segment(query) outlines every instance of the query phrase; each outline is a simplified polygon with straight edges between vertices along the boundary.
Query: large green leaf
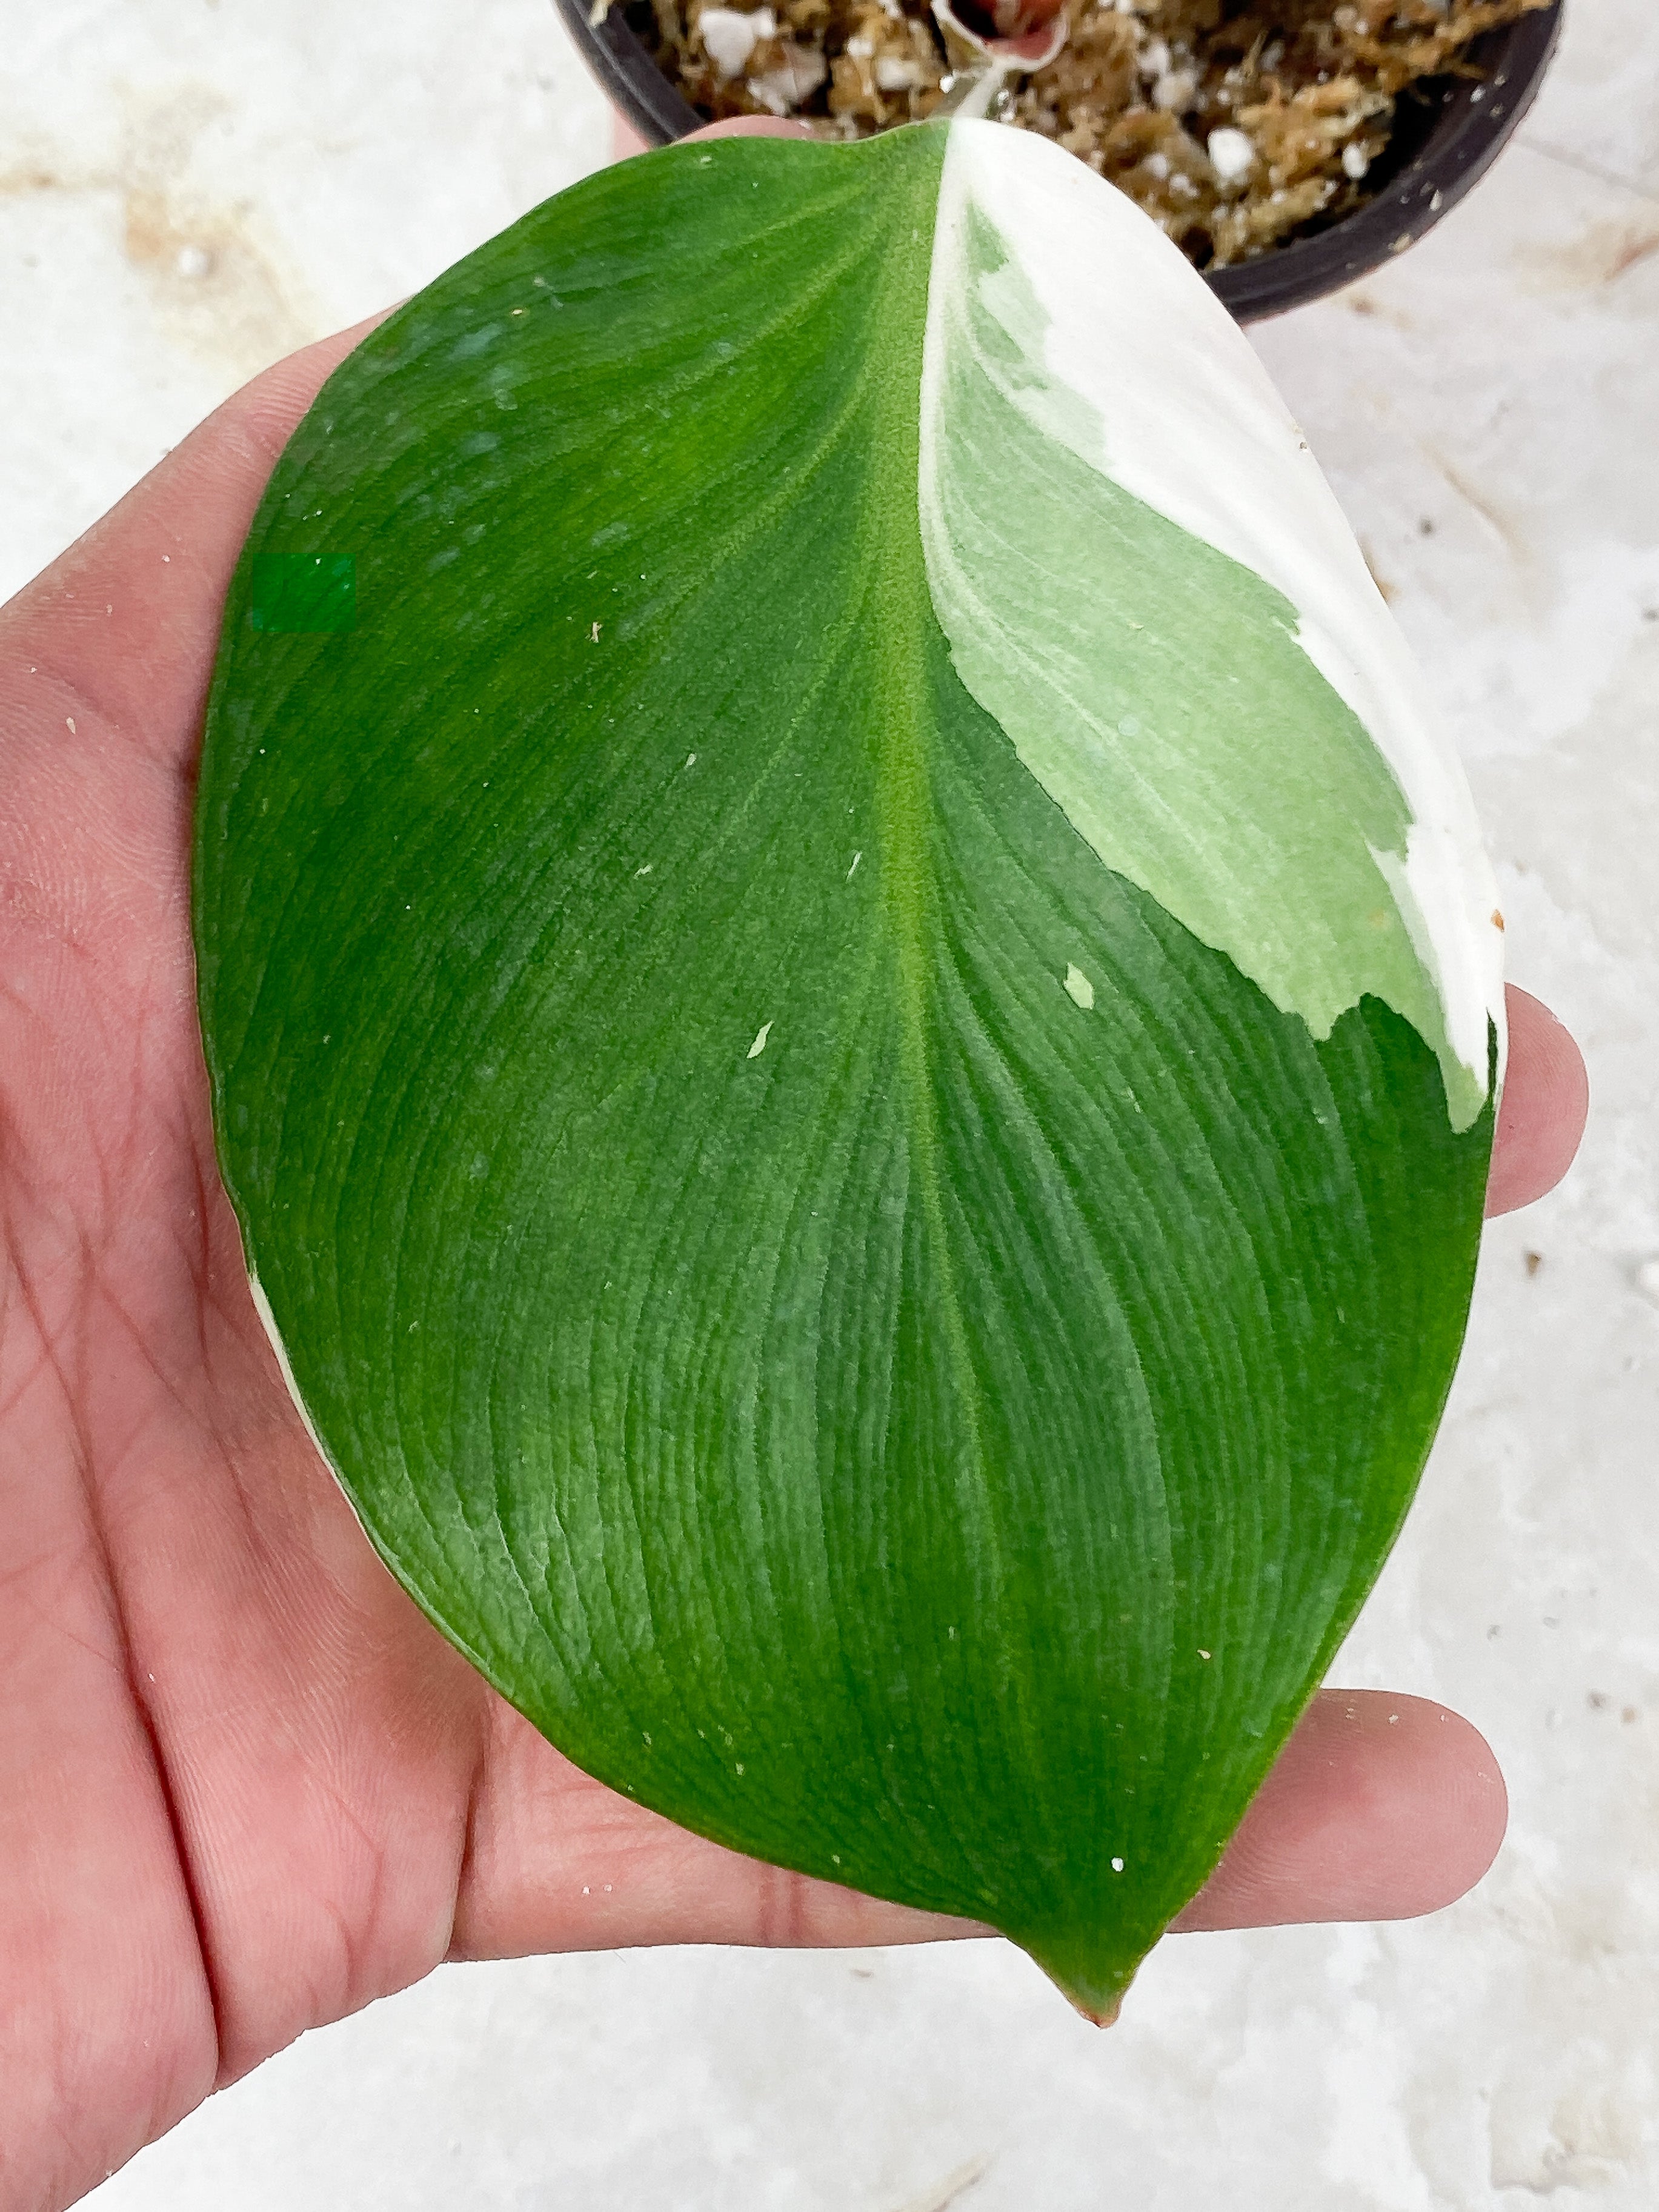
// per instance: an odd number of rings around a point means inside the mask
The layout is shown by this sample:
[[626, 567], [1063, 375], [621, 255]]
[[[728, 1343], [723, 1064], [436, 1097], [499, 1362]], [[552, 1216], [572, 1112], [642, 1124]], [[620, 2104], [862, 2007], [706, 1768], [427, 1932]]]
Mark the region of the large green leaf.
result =
[[1091, 2011], [1107, 2013], [1160, 1929], [1205, 1879], [1375, 1577], [1409, 1502], [1457, 1355], [1478, 1236], [1501, 1025], [1492, 893], [1455, 765], [1428, 732], [1412, 671], [1328, 492], [1245, 343], [1156, 230], [1082, 167], [1025, 134], [972, 122], [837, 147], [740, 140], [673, 149], [597, 176], [528, 216], [402, 309], [335, 374], [276, 471], [230, 594], [203, 761], [196, 884], [201, 1005], [222, 1161], [262, 1308], [319, 1442], [393, 1571], [488, 1677], [583, 1767], [705, 1833], [788, 1866], [1005, 1929]]

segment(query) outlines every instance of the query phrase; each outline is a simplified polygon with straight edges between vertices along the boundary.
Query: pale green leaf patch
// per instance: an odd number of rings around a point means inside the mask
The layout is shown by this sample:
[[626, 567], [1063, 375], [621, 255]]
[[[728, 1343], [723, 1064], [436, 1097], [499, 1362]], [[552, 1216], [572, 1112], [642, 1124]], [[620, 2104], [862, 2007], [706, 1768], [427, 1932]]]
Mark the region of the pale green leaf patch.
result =
[[[984, 123], [951, 132], [936, 228], [923, 389], [921, 507], [934, 605], [964, 683], [1006, 729], [1023, 760], [1093, 848], [1321, 1036], [1368, 992], [1403, 1013], [1437, 1051], [1455, 1127], [1468, 1127], [1487, 1097], [1489, 1020], [1504, 1031], [1497, 898], [1461, 773], [1433, 729], [1419, 679], [1334, 501], [1243, 336], [1153, 227], [1054, 149]], [[1110, 267], [1111, 282], [1079, 283], [1078, 270]]]
[[1093, 1009], [1095, 1001], [1094, 989], [1091, 979], [1073, 963], [1068, 963], [1064, 980], [1064, 988], [1078, 1006], [1086, 1011]]

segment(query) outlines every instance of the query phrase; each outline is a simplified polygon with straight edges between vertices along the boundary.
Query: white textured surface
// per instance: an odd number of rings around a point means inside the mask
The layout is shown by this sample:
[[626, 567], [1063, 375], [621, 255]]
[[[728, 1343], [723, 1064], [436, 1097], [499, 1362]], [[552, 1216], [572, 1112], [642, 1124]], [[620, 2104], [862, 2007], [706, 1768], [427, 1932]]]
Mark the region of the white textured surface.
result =
[[[1335, 1678], [1443, 1696], [1487, 1730], [1510, 1777], [1515, 1821], [1499, 1867], [1472, 1900], [1418, 1925], [1177, 1939], [1159, 1950], [1110, 2035], [1083, 2029], [1020, 1960], [1000, 1947], [818, 1959], [678, 1952], [455, 1970], [294, 2050], [214, 2103], [98, 2194], [100, 2212], [917, 2212], [981, 2158], [967, 2212], [1650, 2212], [1659, 2197], [1659, 15], [1648, 0], [1577, 0], [1562, 65], [1519, 146], [1442, 231], [1355, 293], [1267, 328], [1260, 342], [1447, 703], [1498, 857], [1515, 977], [1553, 1000], [1586, 1043], [1596, 1097], [1583, 1161], [1561, 1194], [1491, 1234], [1468, 1362], [1418, 1510]], [[602, 155], [604, 111], [538, 0], [0, 1], [0, 592], [56, 550], [236, 380], [280, 349], [395, 297]]]

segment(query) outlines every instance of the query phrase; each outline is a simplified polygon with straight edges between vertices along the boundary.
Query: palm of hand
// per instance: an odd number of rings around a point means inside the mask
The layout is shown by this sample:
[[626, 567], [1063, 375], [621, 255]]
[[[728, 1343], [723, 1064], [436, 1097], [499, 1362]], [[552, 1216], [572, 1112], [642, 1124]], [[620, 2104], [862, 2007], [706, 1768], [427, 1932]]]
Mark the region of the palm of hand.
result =
[[[445, 1957], [650, 1941], [881, 1942], [954, 1929], [757, 1865], [685, 1835], [580, 1776], [509, 1711], [422, 1619], [375, 1559], [293, 1413], [251, 1304], [235, 1224], [217, 1180], [194, 1011], [185, 879], [194, 753], [223, 588], [266, 474], [288, 431], [356, 331], [301, 355], [238, 396], [0, 618], [0, 1656], [8, 1692], [0, 1717], [0, 2074], [7, 2084], [0, 2209], [66, 2203], [201, 2100], [301, 2033], [410, 1982]], [[1431, 1705], [1330, 1695], [1316, 1703], [1188, 1926], [1426, 1911], [1477, 1878], [1502, 1834], [1503, 1788], [1475, 1733]], [[1582, 1115], [1576, 1054], [1521, 1008], [1502, 1165], [1513, 1203], [1547, 1186], [1569, 1158]]]

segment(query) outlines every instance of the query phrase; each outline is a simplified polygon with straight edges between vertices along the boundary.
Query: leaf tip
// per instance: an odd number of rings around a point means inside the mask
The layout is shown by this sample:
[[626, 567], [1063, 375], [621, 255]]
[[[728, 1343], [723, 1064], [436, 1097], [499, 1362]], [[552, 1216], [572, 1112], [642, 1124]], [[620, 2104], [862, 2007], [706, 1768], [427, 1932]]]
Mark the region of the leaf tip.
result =
[[1021, 1947], [1060, 1991], [1080, 2017], [1097, 2027], [1109, 2028], [1117, 2022], [1124, 1999], [1152, 1943], [1081, 1943], [1074, 1937], [1066, 1941], [1021, 1942]]

